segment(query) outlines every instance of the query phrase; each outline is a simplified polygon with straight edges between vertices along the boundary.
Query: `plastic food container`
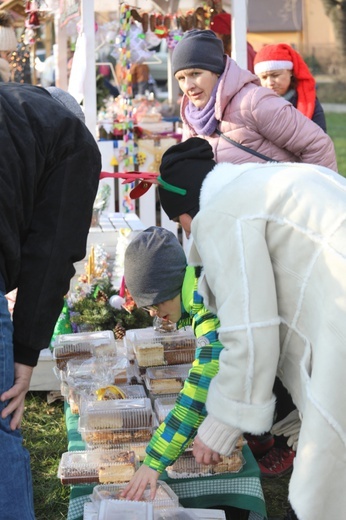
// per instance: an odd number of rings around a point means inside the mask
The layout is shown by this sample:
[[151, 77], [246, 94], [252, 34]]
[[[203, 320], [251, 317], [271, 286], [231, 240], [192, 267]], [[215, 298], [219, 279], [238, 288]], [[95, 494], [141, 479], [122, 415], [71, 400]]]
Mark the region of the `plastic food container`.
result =
[[198, 464], [193, 456], [191, 451], [188, 451], [181, 455], [172, 466], [167, 467], [166, 471], [170, 478], [191, 478], [216, 475], [216, 474], [229, 473], [238, 473], [243, 467], [245, 463], [245, 460], [241, 450], [237, 450], [228, 457], [224, 456], [219, 464], [209, 465]]
[[116, 519], [129, 520], [153, 520], [153, 504], [149, 502], [142, 502], [118, 500], [107, 500], [100, 503], [98, 520], [112, 520]]
[[139, 367], [145, 367], [171, 365], [192, 363], [195, 357], [196, 343], [196, 339], [191, 329], [187, 330], [180, 330], [169, 333], [161, 333], [154, 331], [149, 336], [148, 332], [143, 333], [139, 330], [134, 334], [133, 345], [134, 353]]
[[126, 357], [122, 355], [99, 357], [92, 356], [86, 359], [76, 357], [68, 360], [64, 372], [64, 380], [70, 385], [74, 385], [81, 383], [93, 381], [97, 383], [101, 386], [101, 383], [106, 384], [124, 384], [128, 383], [129, 377], [128, 373], [129, 363]]
[[134, 349], [134, 345], [136, 341], [136, 334], [140, 334], [141, 338], [146, 337], [150, 339], [153, 335], [154, 331], [153, 327], [146, 327], [148, 328], [137, 329], [133, 329], [127, 330], [123, 339], [124, 345], [126, 352], [127, 358], [132, 361], [135, 357]]
[[178, 395], [171, 395], [167, 396], [157, 397], [154, 401], [154, 409], [158, 419], [159, 423], [162, 423], [165, 419], [170, 411], [174, 408], [176, 402], [177, 396]]
[[[53, 352], [53, 359], [55, 360], [57, 369], [60, 371], [66, 371], [67, 362], [72, 359], [86, 360], [92, 357], [94, 349], [91, 345], [87, 344], [65, 344], [67, 345], [55, 346]], [[59, 379], [62, 379], [61, 375]]]
[[135, 399], [126, 399], [111, 401], [82, 402], [79, 430], [83, 439], [89, 447], [101, 446], [106, 447], [112, 447], [122, 445], [133, 442], [149, 442], [153, 433], [153, 411], [150, 399], [146, 398], [139, 398]]
[[[179, 507], [179, 498], [169, 486], [165, 482], [158, 480], [157, 483], [157, 489], [154, 501], [153, 502], [154, 509], [168, 508], [175, 507]], [[94, 487], [91, 499], [95, 503], [99, 504], [101, 500], [114, 499], [120, 499], [120, 494], [127, 484], [110, 484], [108, 485], [98, 485]], [[148, 487], [144, 492], [141, 501], [150, 501], [150, 488]]]
[[198, 520], [198, 516], [194, 513], [192, 509], [187, 509], [180, 507], [178, 508], [161, 509], [154, 511], [154, 520]]
[[128, 482], [132, 477], [139, 466], [138, 460], [133, 452], [114, 450], [94, 450], [90, 451], [73, 451], [63, 453], [60, 462], [58, 472], [58, 477], [64, 485], [71, 485], [89, 483], [101, 483]]
[[123, 443], [122, 445], [122, 449], [133, 451], [140, 462], [144, 462], [143, 461], [146, 456], [146, 448], [148, 444], [148, 441], [144, 441], [142, 442], [135, 442]]
[[153, 395], [168, 394], [176, 394], [180, 392], [188, 375], [191, 365], [187, 364], [188, 365], [166, 366], [167, 367], [148, 368], [144, 376], [144, 381], [147, 388]]
[[153, 412], [151, 403], [149, 398], [139, 398], [135, 399], [126, 399], [106, 401], [86, 401], [82, 403], [80, 422], [80, 430], [89, 429], [136, 428], [142, 426], [151, 426]]
[[146, 393], [143, 385], [108, 385], [100, 386], [93, 381], [89, 381], [82, 384], [70, 385], [68, 401], [70, 405], [72, 414], [72, 407], [71, 403], [73, 402], [78, 409], [76, 413], [80, 413], [80, 409], [83, 405], [84, 402], [101, 400], [106, 401], [106, 400], [127, 399], [146, 398]]
[[70, 359], [74, 358], [85, 359], [92, 356], [116, 356], [116, 344], [113, 331], [100, 331], [96, 332], [74, 333], [57, 336], [54, 342], [53, 357], [56, 361], [57, 366], [60, 370], [64, 370], [66, 367], [66, 362]]
[[104, 350], [103, 354], [116, 355], [116, 343], [113, 331], [111, 330], [106, 330], [104, 331], [99, 331], [85, 332], [65, 334], [57, 335], [54, 341], [54, 346], [59, 346], [69, 344], [78, 344], [80, 343], [89, 344], [95, 347], [104, 347], [99, 350]]

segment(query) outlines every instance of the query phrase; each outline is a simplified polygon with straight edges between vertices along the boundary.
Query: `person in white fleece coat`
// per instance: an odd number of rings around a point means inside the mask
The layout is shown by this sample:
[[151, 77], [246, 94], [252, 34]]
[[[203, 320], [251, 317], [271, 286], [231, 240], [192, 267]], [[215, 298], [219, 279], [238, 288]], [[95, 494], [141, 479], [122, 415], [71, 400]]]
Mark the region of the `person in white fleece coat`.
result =
[[[219, 338], [224, 347], [220, 355], [220, 368], [210, 385], [206, 403], [208, 415], [199, 428], [194, 445], [194, 453], [198, 462], [218, 461], [219, 454], [230, 455], [241, 432], [260, 434], [272, 428], [275, 405], [273, 390], [274, 379], [278, 376], [291, 395], [301, 417], [301, 427], [294, 467], [289, 486], [289, 500], [299, 520], [344, 520], [346, 507], [346, 400], [342, 389], [345, 378], [346, 354], [346, 179], [331, 170], [311, 164], [279, 163], [234, 165], [229, 163], [219, 163], [206, 175], [189, 161], [181, 161], [172, 153], [174, 165], [163, 160], [160, 172], [165, 185], [159, 188], [161, 204], [171, 219], [178, 218], [186, 231], [191, 226], [193, 241], [189, 256], [189, 264], [203, 266], [198, 289], [207, 308], [216, 314], [220, 321]], [[185, 196], [165, 190], [165, 186], [172, 190], [172, 186], [186, 190]]]

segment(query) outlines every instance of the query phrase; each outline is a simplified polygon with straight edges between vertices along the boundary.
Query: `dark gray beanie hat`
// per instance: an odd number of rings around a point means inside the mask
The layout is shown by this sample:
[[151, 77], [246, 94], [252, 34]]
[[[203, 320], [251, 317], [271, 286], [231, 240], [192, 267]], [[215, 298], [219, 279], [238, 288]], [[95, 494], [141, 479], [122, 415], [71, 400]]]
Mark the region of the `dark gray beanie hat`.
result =
[[53, 98], [66, 108], [76, 115], [84, 124], [85, 122], [85, 118], [84, 113], [81, 107], [73, 96], [67, 92], [57, 87], [51, 86], [53, 87], [48, 87], [44, 90], [47, 90]]
[[218, 39], [214, 32], [210, 30], [200, 30], [194, 29], [186, 33], [176, 46], [172, 55], [172, 67], [174, 76], [180, 70], [196, 68], [210, 71], [221, 75], [225, 68], [224, 59], [224, 52], [222, 40]]
[[178, 295], [181, 291], [187, 263], [185, 253], [176, 236], [171, 232], [163, 228], [152, 226], [141, 232], [130, 242], [125, 252], [124, 271], [125, 283], [131, 295], [138, 307], [148, 306], [164, 302], [173, 298]]

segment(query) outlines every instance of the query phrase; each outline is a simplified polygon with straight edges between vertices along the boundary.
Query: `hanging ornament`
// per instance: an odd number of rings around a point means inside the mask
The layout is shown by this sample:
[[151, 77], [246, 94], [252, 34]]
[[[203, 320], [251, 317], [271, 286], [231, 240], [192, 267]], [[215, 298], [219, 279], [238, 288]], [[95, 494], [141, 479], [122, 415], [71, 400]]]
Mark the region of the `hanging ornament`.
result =
[[24, 45], [31, 45], [35, 43], [36, 41], [36, 33], [34, 30], [34, 29], [26, 27], [24, 33], [23, 41]]
[[109, 298], [109, 305], [113, 308], [119, 310], [120, 310], [125, 302], [125, 299], [118, 295], [114, 295]]
[[182, 39], [184, 33], [179, 29], [175, 29], [175, 30], [169, 32], [167, 38], [167, 46], [168, 48], [173, 50], [181, 39]]
[[165, 39], [168, 35], [168, 28], [164, 25], [158, 25], [160, 26], [156, 26], [155, 30], [155, 34], [161, 39]]
[[40, 27], [40, 23], [38, 13], [37, 11], [32, 11], [29, 15], [28, 22], [28, 26], [32, 28], [38, 28]]

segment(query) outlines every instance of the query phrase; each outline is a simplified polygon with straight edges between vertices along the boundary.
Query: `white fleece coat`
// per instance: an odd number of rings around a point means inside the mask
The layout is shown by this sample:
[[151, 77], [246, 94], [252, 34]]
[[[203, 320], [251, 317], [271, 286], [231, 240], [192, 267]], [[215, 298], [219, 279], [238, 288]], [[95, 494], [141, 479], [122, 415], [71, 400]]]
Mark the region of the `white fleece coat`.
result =
[[272, 427], [275, 398], [272, 392], [275, 375], [279, 377], [290, 393], [302, 417], [301, 431], [289, 492], [290, 501], [300, 520], [344, 520], [346, 516], [346, 396], [344, 384], [346, 377], [346, 180], [332, 170], [309, 164], [252, 164], [234, 165], [221, 163], [207, 176], [201, 191], [200, 211], [192, 223], [193, 244], [190, 253], [190, 264], [204, 266], [199, 290], [205, 299], [205, 305], [218, 314], [221, 324], [219, 336], [224, 348], [220, 356], [220, 369], [210, 386], [207, 402], [208, 415], [199, 430], [200, 440], [216, 451], [228, 455], [231, 449], [230, 434], [236, 428], [259, 435]]

